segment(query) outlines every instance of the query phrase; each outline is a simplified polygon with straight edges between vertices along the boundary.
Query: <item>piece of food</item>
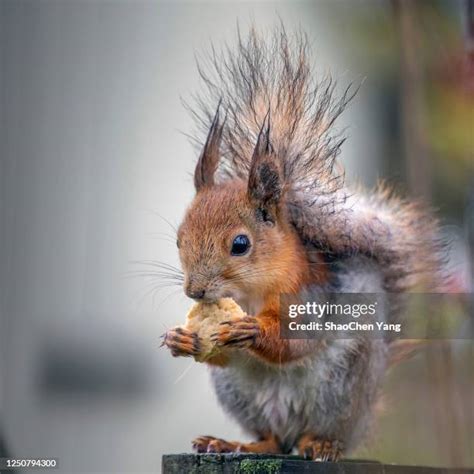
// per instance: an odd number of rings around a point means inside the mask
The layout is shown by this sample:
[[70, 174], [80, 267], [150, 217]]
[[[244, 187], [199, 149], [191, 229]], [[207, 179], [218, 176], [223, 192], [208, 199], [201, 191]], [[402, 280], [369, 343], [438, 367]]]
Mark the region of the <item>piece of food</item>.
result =
[[220, 323], [236, 317], [243, 317], [247, 315], [232, 298], [223, 298], [211, 303], [196, 303], [190, 310], [187, 316], [186, 321], [185, 328], [198, 334], [201, 340], [201, 354], [195, 359], [201, 361], [205, 360], [217, 354], [220, 349], [211, 340], [211, 335], [217, 331]]

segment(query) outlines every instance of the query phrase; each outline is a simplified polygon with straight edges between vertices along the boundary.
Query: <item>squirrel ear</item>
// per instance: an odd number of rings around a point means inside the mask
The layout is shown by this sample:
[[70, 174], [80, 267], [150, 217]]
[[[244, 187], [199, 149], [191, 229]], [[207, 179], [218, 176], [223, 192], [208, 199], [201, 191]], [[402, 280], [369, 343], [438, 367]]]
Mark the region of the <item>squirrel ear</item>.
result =
[[283, 187], [281, 172], [281, 165], [274, 152], [270, 138], [270, 111], [268, 111], [258, 137], [251, 161], [248, 184], [248, 194], [250, 201], [257, 206], [258, 214], [261, 219], [268, 222], [274, 222], [278, 204], [282, 195]]
[[194, 183], [196, 191], [199, 191], [205, 187], [213, 186], [214, 182], [214, 175], [218, 165], [219, 159], [219, 151], [225, 120], [221, 125], [219, 115], [221, 102], [220, 100], [202, 151], [196, 166], [194, 176]]

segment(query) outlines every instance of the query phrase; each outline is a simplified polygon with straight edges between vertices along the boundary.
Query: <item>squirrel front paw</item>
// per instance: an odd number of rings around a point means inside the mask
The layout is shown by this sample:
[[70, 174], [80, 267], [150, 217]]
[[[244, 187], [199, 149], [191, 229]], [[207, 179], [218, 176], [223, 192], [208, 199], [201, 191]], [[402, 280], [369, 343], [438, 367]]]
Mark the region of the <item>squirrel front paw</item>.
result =
[[192, 356], [194, 357], [199, 355], [201, 351], [201, 342], [197, 333], [188, 330], [179, 326], [169, 330], [162, 336], [163, 340], [162, 344], [170, 349], [171, 353], [174, 357], [182, 356], [187, 357]]
[[248, 348], [255, 344], [256, 339], [260, 333], [260, 328], [257, 319], [252, 316], [245, 316], [243, 317], [233, 318], [220, 323], [217, 331], [211, 335], [211, 341], [220, 347], [239, 348]]

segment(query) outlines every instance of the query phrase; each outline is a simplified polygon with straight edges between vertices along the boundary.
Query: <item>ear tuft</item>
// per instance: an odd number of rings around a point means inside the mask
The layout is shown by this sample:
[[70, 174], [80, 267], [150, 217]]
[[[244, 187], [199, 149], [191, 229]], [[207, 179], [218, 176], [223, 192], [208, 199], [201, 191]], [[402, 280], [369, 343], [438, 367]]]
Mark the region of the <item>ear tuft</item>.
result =
[[249, 180], [249, 191], [252, 198], [257, 201], [263, 206], [278, 202], [282, 194], [279, 171], [275, 163], [269, 160], [265, 160], [258, 163]]
[[281, 170], [281, 166], [271, 143], [270, 132], [270, 111], [268, 111], [258, 137], [252, 158], [249, 175], [248, 186], [248, 195], [251, 201], [255, 204], [260, 215], [266, 220], [271, 221], [274, 216], [277, 206], [283, 194], [283, 186]]
[[261, 128], [258, 136], [256, 145], [254, 151], [254, 156], [257, 154], [261, 156], [265, 155], [269, 155], [273, 153], [273, 148], [271, 142], [270, 135], [271, 131], [270, 108], [266, 114]]
[[220, 124], [220, 110], [221, 102], [220, 100], [202, 151], [196, 166], [194, 176], [194, 184], [197, 192], [206, 187], [211, 187], [214, 183], [214, 175], [217, 169], [220, 156], [220, 145], [225, 122], [225, 118], [222, 124]]

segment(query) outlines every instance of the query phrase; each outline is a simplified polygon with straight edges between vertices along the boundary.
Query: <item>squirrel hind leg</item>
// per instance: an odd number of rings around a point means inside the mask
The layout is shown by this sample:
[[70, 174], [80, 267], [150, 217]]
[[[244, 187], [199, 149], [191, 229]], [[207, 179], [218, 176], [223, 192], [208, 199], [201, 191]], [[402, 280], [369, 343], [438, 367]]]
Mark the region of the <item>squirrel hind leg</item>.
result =
[[242, 443], [234, 441], [228, 441], [210, 436], [201, 436], [193, 440], [192, 445], [194, 450], [199, 453], [229, 453], [233, 452], [250, 453], [256, 453], [281, 454], [282, 450], [280, 445], [275, 437], [272, 436], [255, 442], [247, 443]]
[[341, 457], [343, 450], [343, 443], [337, 440], [330, 440], [319, 438], [310, 434], [308, 435], [303, 435], [298, 443], [298, 454], [306, 459], [310, 459], [315, 461], [332, 462], [337, 462]]

